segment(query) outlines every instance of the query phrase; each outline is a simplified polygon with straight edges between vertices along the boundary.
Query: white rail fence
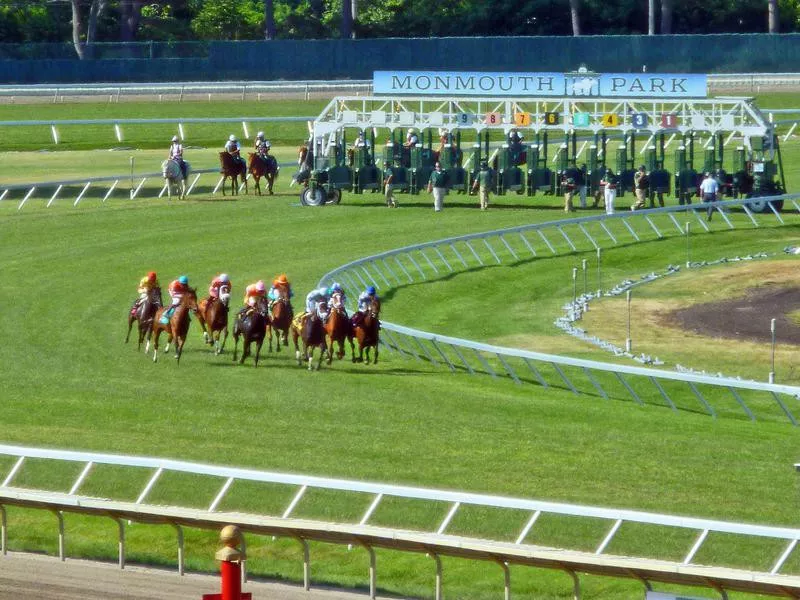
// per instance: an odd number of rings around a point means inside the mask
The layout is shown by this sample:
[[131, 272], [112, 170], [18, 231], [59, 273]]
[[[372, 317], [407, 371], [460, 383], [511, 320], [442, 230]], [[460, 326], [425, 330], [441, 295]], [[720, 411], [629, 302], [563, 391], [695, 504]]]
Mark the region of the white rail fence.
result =
[[[73, 206], [77, 206], [84, 198], [90, 187], [98, 188], [97, 184], [110, 184], [107, 188], [103, 185], [105, 192], [101, 199], [101, 203], [105, 203], [115, 192], [119, 193], [128, 184], [128, 199], [153, 197], [162, 198], [168, 191], [161, 172], [150, 172], [122, 175], [116, 175], [66, 180], [34, 182], [5, 185], [0, 184], [0, 202], [9, 201], [9, 192], [23, 191], [24, 195], [18, 200], [17, 209], [21, 210], [38, 193], [47, 192], [48, 200], [45, 207], [51, 207], [60, 196], [67, 191], [73, 190], [78, 192], [71, 201]], [[219, 168], [190, 170], [187, 182], [187, 198], [196, 189], [201, 176], [211, 174], [219, 175]], [[210, 193], [216, 194], [222, 186], [223, 178], [220, 176]], [[293, 162], [281, 162], [280, 167], [296, 168], [297, 164]], [[144, 187], [149, 180], [159, 181], [158, 187]], [[244, 187], [245, 183], [241, 182], [238, 188], [240, 192]], [[249, 173], [246, 178], [249, 182], [251, 177]]]
[[[431, 554], [436, 563], [436, 598], [441, 598], [441, 555], [497, 562], [504, 571], [505, 598], [510, 598], [510, 563], [566, 570], [573, 578], [576, 599], [581, 594], [577, 572], [637, 578], [650, 590], [652, 581], [683, 584], [777, 595], [800, 598], [800, 577], [779, 574], [800, 539], [800, 529], [759, 525], [525, 499], [216, 466], [174, 460], [0, 445], [0, 454], [11, 467], [0, 484], [0, 516], [2, 552], [7, 553], [8, 525], [5, 505], [53, 510], [58, 522], [60, 559], [66, 559], [66, 531], [63, 512], [74, 512], [114, 519], [118, 525], [119, 567], [124, 568], [126, 560], [124, 520], [171, 525], [177, 532], [179, 574], [184, 572], [185, 555], [182, 526], [216, 530], [226, 523], [238, 524], [245, 532], [294, 538], [302, 544], [305, 588], [310, 588], [310, 555], [308, 540], [361, 546], [370, 554], [370, 597], [375, 598], [377, 570], [374, 547]], [[703, 555], [714, 564], [699, 565], [695, 560], [710, 538], [718, 536], [752, 544], [752, 540], [775, 540], [781, 544], [768, 572], [745, 572], [724, 567], [714, 550]], [[173, 474], [190, 474], [214, 484], [219, 492], [206, 499], [207, 508], [164, 507], [146, 502]], [[425, 510], [438, 509], [444, 517], [432, 531], [369, 526], [384, 505], [397, 498], [418, 502]], [[236, 511], [235, 482], [263, 483], [266, 494], [270, 485], [295, 488], [294, 495], [279, 515], [247, 514]], [[518, 531], [505, 540], [488, 540], [447, 533], [457, 528], [459, 514], [476, 507], [490, 510], [488, 518], [520, 519]], [[304, 500], [320, 490], [333, 493], [349, 504], [344, 513], [357, 514], [352, 507], [369, 505], [357, 522], [345, 519], [336, 524], [297, 518]], [[685, 549], [673, 543], [676, 560], [657, 560], [637, 553], [632, 559], [619, 533], [631, 527], [648, 540], [647, 548], [664, 548], [654, 541], [669, 539], [664, 529], [688, 532], [695, 536]], [[136, 498], [110, 500], [78, 494], [80, 489], [102, 480], [104, 466], [123, 467], [126, 478], [146, 482]], [[75, 478], [67, 492], [16, 486], [15, 482], [25, 478], [28, 463], [40, 472], [43, 461], [63, 472], [74, 472]], [[552, 517], [559, 517], [572, 536], [573, 550], [557, 550], [526, 541], [537, 533], [536, 524]], [[584, 527], [588, 521], [604, 521], [606, 531], [587, 551]], [[608, 554], [613, 543], [619, 554]], [[222, 505], [231, 507], [227, 513], [219, 510]]]
[[244, 139], [251, 139], [251, 129], [248, 124], [257, 123], [271, 123], [304, 122], [313, 121], [314, 117], [295, 116], [273, 117], [244, 117], [220, 117], [154, 118], [106, 119], [75, 119], [53, 120], [16, 120], [0, 121], [0, 127], [30, 127], [45, 126], [49, 127], [54, 144], [58, 144], [61, 140], [60, 128], [71, 126], [83, 126], [108, 125], [113, 128], [113, 133], [119, 143], [124, 139], [122, 125], [131, 125], [174, 124], [176, 132], [184, 142], [189, 140], [187, 124], [225, 124], [230, 123], [241, 124]]
[[[400, 248], [353, 261], [324, 275], [318, 285], [340, 282], [351, 299], [370, 284], [382, 292], [437, 279], [454, 273], [584, 252], [596, 254], [599, 264], [602, 249], [674, 236], [689, 236], [689, 223], [700, 225], [692, 230], [701, 233], [712, 231], [712, 224], [705, 219], [709, 208], [717, 218], [713, 225], [716, 229], [758, 228], [767, 219], [779, 225], [800, 223], [799, 193], [757, 201], [740, 199], [708, 204], [698, 204], [576, 218], [454, 237]], [[620, 399], [631, 400], [640, 406], [651, 405], [665, 406], [674, 411], [699, 409], [713, 417], [742, 415], [754, 421], [757, 417], [786, 418], [796, 427], [800, 387], [586, 360], [498, 346], [424, 331], [388, 322], [382, 322], [381, 347], [399, 356], [430, 363], [457, 372], [507, 377], [518, 385], [527, 383], [566, 389], [577, 395], [586, 394], [607, 400]], [[795, 208], [782, 214], [772, 205], [776, 200]], [[582, 311], [585, 302], [575, 293], [573, 310]], [[765, 209], [766, 213], [755, 212], [754, 208]]]
[[[118, 101], [122, 97], [147, 95], [183, 99], [198, 95], [208, 96], [224, 96], [237, 95], [241, 98], [267, 96], [278, 94], [302, 94], [306, 99], [312, 94], [345, 92], [368, 95], [372, 93], [372, 80], [339, 80], [257, 81], [142, 83], [65, 84], [0, 85], [0, 98], [51, 97], [54, 103], [64, 98], [79, 96], [107, 96], [112, 101]], [[768, 74], [741, 73], [737, 74], [707, 74], [709, 91], [737, 89], [756, 92], [763, 88], [800, 86], [800, 73], [782, 73]]]

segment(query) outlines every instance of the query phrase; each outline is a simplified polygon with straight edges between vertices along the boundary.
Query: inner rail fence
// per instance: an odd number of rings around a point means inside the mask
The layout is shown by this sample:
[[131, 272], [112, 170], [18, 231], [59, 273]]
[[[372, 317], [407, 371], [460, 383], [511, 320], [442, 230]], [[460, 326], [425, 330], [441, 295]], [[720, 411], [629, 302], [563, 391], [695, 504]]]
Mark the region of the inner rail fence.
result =
[[[0, 445], [0, 465], [8, 468], [0, 485], [0, 541], [3, 555], [8, 551], [8, 523], [6, 505], [52, 510], [58, 522], [58, 557], [66, 559], [65, 511], [114, 519], [118, 526], [118, 567], [126, 564], [125, 521], [170, 525], [176, 529], [178, 573], [184, 574], [185, 554], [183, 527], [218, 530], [223, 524], [236, 523], [246, 532], [292, 538], [302, 544], [305, 588], [310, 588], [310, 540], [364, 547], [370, 555], [370, 597], [376, 597], [376, 548], [429, 553], [436, 562], [436, 598], [441, 598], [441, 555], [491, 561], [500, 565], [504, 572], [505, 598], [510, 598], [510, 564], [566, 570], [574, 579], [575, 599], [581, 595], [577, 572], [637, 578], [649, 591], [655, 581], [800, 597], [800, 577], [780, 574], [800, 539], [800, 529], [752, 524], [480, 494], [227, 467], [165, 459]], [[745, 544], [767, 544], [775, 552], [763, 551], [761, 560], [769, 569], [761, 572], [735, 570], [724, 565], [734, 554], [725, 555], [714, 543], [718, 538]], [[244, 510], [239, 489], [253, 490], [255, 484], [263, 502], [276, 493], [286, 502], [278, 512]], [[480, 510], [482, 521], [502, 521], [507, 532], [492, 539], [469, 537], [469, 511]], [[398, 498], [409, 503], [402, 515], [413, 520], [416, 508], [434, 517], [432, 529], [409, 529], [410, 520], [390, 526], [370, 523], [403, 520], [390, 508]], [[192, 506], [163, 506], [164, 491], [190, 475], [193, 483]], [[335, 524], [316, 520], [306, 512], [317, 493], [327, 494], [326, 506], [337, 506], [343, 516]], [[41, 489], [35, 485], [42, 474], [56, 469], [65, 476], [63, 490]], [[546, 546], [548, 525], [554, 518], [569, 541], [559, 534], [559, 544], [572, 549], [558, 550]], [[120, 477], [142, 484], [136, 497], [121, 497], [113, 482]], [[102, 493], [116, 493], [114, 500], [101, 497]], [[663, 559], [665, 547], [673, 558]], [[657, 547], [660, 557], [652, 558]]]
[[[713, 231], [758, 228], [766, 225], [800, 225], [799, 193], [767, 198], [740, 199], [566, 219], [420, 243], [358, 259], [329, 272], [320, 279], [319, 286], [340, 282], [351, 300], [370, 284], [382, 293], [446, 277], [455, 273], [486, 269], [494, 265], [511, 265], [544, 258], [587, 253], [596, 255], [598, 280], [601, 276], [601, 250], [678, 236], [687, 237], [687, 267], [691, 236]], [[606, 400], [631, 401], [640, 406], [653, 405], [711, 415], [751, 419], [787, 420], [796, 427], [800, 387], [745, 380], [741, 378], [622, 365], [498, 346], [429, 332], [389, 322], [382, 322], [380, 347], [402, 357], [448, 369], [452, 372], [507, 378], [519, 385], [528, 384], [565, 389], [576, 395], [586, 395]], [[584, 310], [587, 300], [600, 294], [602, 281], [595, 281], [596, 286], [578, 295], [576, 274], [573, 270], [572, 311]], [[781, 213], [776, 206], [794, 207]], [[706, 220], [710, 210], [716, 221]]]
[[[0, 98], [45, 97], [57, 102], [65, 98], [84, 96], [106, 96], [111, 101], [119, 101], [121, 97], [154, 96], [169, 97], [170, 101], [176, 98], [180, 101], [197, 96], [240, 96], [243, 100], [252, 96], [283, 94], [302, 94], [307, 100], [312, 94], [327, 93], [336, 94], [345, 91], [349, 93], [371, 95], [373, 91], [371, 80], [333, 80], [254, 81], [143, 83], [61, 84], [0, 85]], [[734, 89], [757, 92], [763, 89], [800, 87], [800, 73], [737, 73], [733, 74], [707, 74], [709, 92]]]
[[[44, 193], [48, 199], [45, 207], [50, 208], [60, 196], [75, 192], [74, 198], [69, 199], [75, 207], [86, 197], [91, 186], [102, 188], [100, 200], [103, 205], [112, 197], [122, 196], [130, 200], [163, 197], [168, 191], [161, 172], [128, 174], [54, 181], [0, 185], [0, 203], [4, 201], [9, 202], [11, 192], [25, 192], [17, 203], [17, 210], [21, 210], [28, 202], [35, 198], [37, 193]], [[191, 169], [187, 181], [186, 197], [190, 196], [194, 191], [199, 190], [198, 183], [203, 175], [220, 174], [219, 168]], [[223, 179], [221, 175], [209, 192], [214, 195], [222, 188]], [[278, 167], [297, 168], [296, 162], [280, 162]], [[158, 181], [158, 186], [147, 185], [148, 181]], [[245, 183], [241, 182], [238, 187], [239, 193], [244, 188]], [[252, 179], [249, 172], [245, 179]], [[129, 186], [126, 194], [126, 182]], [[209, 188], [202, 188], [205, 193]]]

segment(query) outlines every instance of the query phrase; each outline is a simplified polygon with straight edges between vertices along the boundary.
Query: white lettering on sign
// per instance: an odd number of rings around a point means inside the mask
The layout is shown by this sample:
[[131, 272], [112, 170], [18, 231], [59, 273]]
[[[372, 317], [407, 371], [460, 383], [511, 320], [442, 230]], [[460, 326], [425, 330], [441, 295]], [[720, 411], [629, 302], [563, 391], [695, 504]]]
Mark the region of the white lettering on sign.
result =
[[549, 73], [479, 72], [375, 71], [373, 79], [373, 89], [376, 94], [470, 95], [487, 96], [632, 97], [648, 97], [656, 96], [668, 98], [707, 97], [707, 81], [705, 75], [665, 74], [643, 74]]

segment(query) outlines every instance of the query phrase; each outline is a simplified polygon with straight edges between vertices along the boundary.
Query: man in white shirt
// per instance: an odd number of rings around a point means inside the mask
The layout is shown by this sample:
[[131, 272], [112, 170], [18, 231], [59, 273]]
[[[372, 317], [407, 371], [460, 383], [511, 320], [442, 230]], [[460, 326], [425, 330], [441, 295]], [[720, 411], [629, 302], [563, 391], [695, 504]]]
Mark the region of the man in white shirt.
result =
[[716, 201], [719, 189], [719, 183], [712, 176], [710, 172], [706, 172], [704, 180], [701, 182], [700, 189], [701, 196], [704, 203], [708, 203], [708, 207], [707, 220], [710, 221], [712, 219], [714, 207], [713, 203]]

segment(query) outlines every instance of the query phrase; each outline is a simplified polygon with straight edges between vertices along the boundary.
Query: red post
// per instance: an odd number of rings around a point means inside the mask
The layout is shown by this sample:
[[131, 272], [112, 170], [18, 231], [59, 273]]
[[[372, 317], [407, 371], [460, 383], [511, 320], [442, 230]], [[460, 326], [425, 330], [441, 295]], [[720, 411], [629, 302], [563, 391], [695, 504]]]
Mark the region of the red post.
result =
[[221, 600], [241, 600], [241, 567], [238, 562], [226, 561], [220, 562], [221, 580]]
[[215, 554], [215, 558], [220, 561], [221, 585], [221, 594], [203, 594], [203, 600], [251, 600], [251, 593], [241, 593], [241, 561], [245, 559], [244, 553], [237, 549], [242, 540], [241, 533], [237, 526], [229, 525], [221, 530], [220, 539], [225, 546]]

